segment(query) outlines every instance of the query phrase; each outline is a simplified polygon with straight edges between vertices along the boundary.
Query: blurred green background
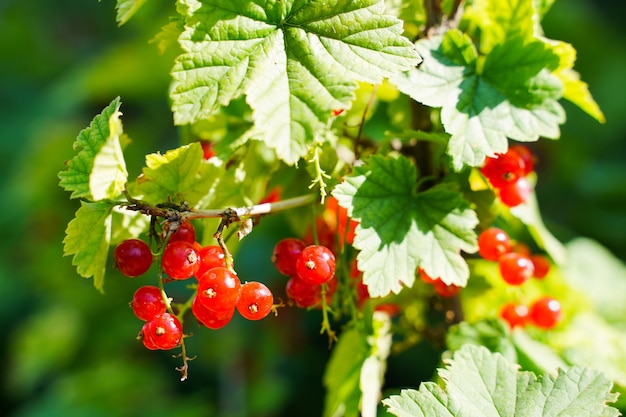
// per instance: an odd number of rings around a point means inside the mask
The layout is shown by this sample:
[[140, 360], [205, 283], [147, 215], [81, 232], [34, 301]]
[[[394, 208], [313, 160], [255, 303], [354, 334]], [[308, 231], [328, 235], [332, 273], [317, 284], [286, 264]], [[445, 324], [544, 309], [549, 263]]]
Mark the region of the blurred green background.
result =
[[[64, 168], [63, 163], [73, 155], [72, 144], [79, 131], [116, 96], [122, 96], [125, 129], [134, 142], [127, 148], [127, 162], [131, 177], [138, 175], [145, 154], [178, 146], [179, 137], [171, 122], [167, 94], [172, 56], [158, 54], [156, 45], [147, 43], [155, 36], [155, 28], [167, 24], [173, 5], [150, 1], [130, 23], [118, 29], [115, 23], [114, 1], [76, 0], [38, 1], [0, 0], [0, 136], [1, 174], [0, 327], [2, 334], [0, 353], [4, 363], [1, 370], [0, 407], [6, 417], [83, 416], [320, 416], [322, 408], [322, 372], [329, 355], [325, 337], [318, 336], [320, 317], [291, 309], [275, 319], [252, 324], [236, 318], [227, 328], [215, 332], [201, 331], [189, 340], [189, 351], [199, 357], [191, 363], [190, 379], [182, 384], [174, 367], [180, 363], [167, 352], [149, 352], [134, 339], [141, 325], [127, 306], [138, 283], [116, 275], [108, 277], [104, 297], [93, 288], [91, 281], [77, 277], [70, 259], [61, 257], [64, 228], [79, 205], [57, 186], [57, 173]], [[619, 1], [563, 0], [557, 1], [543, 23], [548, 37], [573, 43], [580, 55], [576, 66], [605, 113], [608, 122], [602, 126], [566, 102], [568, 117], [560, 141], [542, 141], [531, 146], [539, 155], [537, 195], [548, 226], [563, 242], [580, 235], [598, 240], [620, 258], [626, 260], [626, 120], [623, 104], [626, 88], [626, 55], [624, 25], [625, 6]], [[268, 275], [259, 279], [271, 283], [280, 281], [270, 262], [271, 245], [256, 236], [271, 236], [274, 241], [289, 233], [281, 218], [267, 219], [260, 226], [266, 233], [251, 234], [242, 245], [237, 268], [242, 276], [253, 276], [262, 270]], [[421, 373], [419, 362], [402, 372], [391, 368], [396, 385], [410, 385], [430, 375], [433, 359], [425, 355]]]

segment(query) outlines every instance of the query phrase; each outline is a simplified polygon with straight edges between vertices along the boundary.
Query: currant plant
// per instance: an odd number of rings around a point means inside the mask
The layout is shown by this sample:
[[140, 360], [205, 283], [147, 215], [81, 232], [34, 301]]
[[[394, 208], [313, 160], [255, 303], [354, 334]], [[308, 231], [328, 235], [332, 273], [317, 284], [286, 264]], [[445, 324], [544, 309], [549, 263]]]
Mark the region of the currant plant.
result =
[[[499, 415], [545, 415], [543, 405], [562, 410], [585, 408], [585, 415], [615, 415], [613, 386], [625, 391], [625, 379], [610, 379], [585, 367], [557, 370], [577, 361], [564, 358], [568, 343], [551, 344], [549, 340], [575, 322], [581, 294], [569, 289], [560, 271], [566, 262], [564, 248], [543, 224], [534, 190], [540, 178], [535, 169], [540, 162], [527, 142], [557, 138], [565, 116], [560, 100], [568, 100], [601, 122], [602, 113], [574, 69], [575, 51], [570, 44], [545, 37], [540, 22], [553, 2], [532, 0], [410, 1], [177, 0], [177, 16], [155, 38], [160, 49], [177, 47], [169, 96], [174, 124], [180, 127], [181, 145], [166, 152], [147, 155], [140, 176], [129, 178], [123, 150], [131, 145], [122, 127], [121, 98], [115, 98], [75, 139], [75, 155], [59, 175], [61, 186], [81, 205], [66, 229], [65, 250], [82, 277], [93, 278], [96, 289], [103, 291], [106, 277], [117, 269], [125, 276], [152, 279], [151, 285], [139, 284], [130, 306], [143, 324], [137, 336], [149, 350], [180, 348], [182, 380], [188, 377], [190, 359], [184, 344], [192, 318], [208, 331], [224, 328], [237, 315], [256, 322], [286, 308], [304, 308], [321, 316], [321, 332], [327, 335], [332, 351], [323, 382], [328, 391], [324, 407], [326, 416], [374, 416], [378, 413], [389, 356], [429, 342], [444, 358], [456, 351], [453, 362], [439, 374], [447, 385], [445, 390], [431, 382], [383, 401], [389, 412], [398, 416]], [[272, 243], [272, 261], [285, 282], [273, 289], [259, 277], [238, 276], [235, 234], [242, 240], [268, 215], [282, 215], [291, 226], [290, 237]], [[118, 23], [125, 24], [142, 7], [143, 0], [117, 0]], [[168, 293], [173, 281], [187, 281], [188, 298], [176, 300]], [[508, 358], [469, 346], [478, 344], [496, 350], [510, 345]], [[469, 363], [473, 354], [489, 372], [477, 372]], [[519, 372], [506, 359], [545, 376]], [[484, 407], [470, 398], [494, 399]], [[475, 391], [480, 387], [502, 387], [485, 393]]]

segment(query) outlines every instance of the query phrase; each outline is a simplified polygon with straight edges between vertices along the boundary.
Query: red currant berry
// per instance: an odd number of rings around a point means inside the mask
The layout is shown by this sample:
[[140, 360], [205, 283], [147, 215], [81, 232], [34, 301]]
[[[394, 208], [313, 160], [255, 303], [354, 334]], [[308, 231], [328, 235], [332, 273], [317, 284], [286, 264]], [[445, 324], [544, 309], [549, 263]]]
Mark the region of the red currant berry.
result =
[[434, 279], [427, 274], [422, 268], [419, 268], [418, 271], [420, 278], [423, 282], [430, 285], [434, 284], [439, 281], [441, 280], [437, 279]]
[[530, 257], [532, 253], [529, 247], [525, 244], [521, 242], [516, 242], [513, 247], [511, 251], [522, 254], [526, 256]]
[[502, 255], [499, 259], [498, 262], [501, 275], [505, 282], [511, 285], [520, 285], [533, 276], [534, 270], [533, 264], [530, 258], [518, 253], [513, 252]]
[[151, 265], [153, 260], [153, 256], [151, 250], [145, 242], [139, 239], [129, 239], [123, 241], [117, 245], [114, 251], [114, 259], [117, 267], [124, 276], [131, 277], [137, 277], [147, 272]]
[[168, 243], [179, 240], [185, 241], [191, 244], [195, 242], [196, 235], [195, 233], [195, 229], [193, 225], [190, 221], [186, 221], [182, 223], [174, 233], [172, 233], [168, 241]]
[[185, 241], [178, 240], [167, 244], [163, 252], [162, 259], [162, 268], [165, 273], [173, 279], [182, 280], [189, 278], [196, 273], [200, 265], [200, 260], [192, 244]]
[[509, 149], [505, 154], [499, 154], [494, 158], [490, 157], [486, 159], [481, 171], [495, 188], [500, 188], [508, 184], [516, 181], [525, 174], [525, 164], [523, 158], [516, 152]]
[[134, 313], [140, 320], [149, 321], [158, 315], [166, 312], [166, 306], [161, 293], [160, 289], [155, 286], [148, 285], [138, 288], [135, 292], [131, 304]]
[[528, 180], [524, 177], [521, 177], [514, 182], [502, 187], [497, 191], [500, 199], [503, 204], [509, 207], [515, 207], [525, 202], [532, 193], [532, 187]]
[[296, 262], [296, 271], [298, 276], [304, 281], [312, 285], [325, 283], [331, 280], [335, 273], [335, 255], [326, 247], [318, 245], [312, 245], [303, 249]]
[[500, 317], [509, 324], [510, 328], [519, 327], [524, 327], [528, 323], [529, 315], [529, 310], [527, 306], [523, 305], [517, 305], [513, 303], [506, 303], [502, 308], [500, 312]]
[[306, 247], [306, 243], [300, 239], [292, 238], [286, 238], [281, 240], [275, 245], [272, 256], [272, 261], [279, 272], [284, 275], [291, 276], [296, 274], [296, 262], [302, 251]]
[[545, 256], [541, 255], [532, 255], [530, 258], [534, 266], [534, 273], [533, 277], [540, 279], [545, 278], [550, 268], [550, 264], [548, 260]]
[[544, 297], [537, 300], [531, 305], [529, 314], [531, 322], [536, 326], [545, 329], [551, 329], [559, 322], [561, 315], [561, 306], [559, 302], [553, 298], [549, 297]]
[[204, 140], [200, 141], [203, 152], [203, 158], [204, 160], [208, 160], [212, 158], [216, 154], [214, 150], [213, 149], [213, 145], [210, 141]]
[[233, 310], [239, 298], [241, 285], [239, 278], [231, 270], [221, 267], [217, 267], [209, 270], [198, 278], [198, 290], [197, 297], [202, 304], [208, 309], [215, 312], [223, 312]]
[[510, 252], [512, 247], [510, 239], [507, 233], [501, 229], [493, 227], [485, 230], [478, 236], [478, 252], [481, 257], [487, 260], [496, 261], [503, 255]]
[[249, 320], [259, 320], [267, 316], [271, 311], [273, 304], [273, 296], [269, 288], [262, 283], [258, 282], [247, 282], [241, 286], [240, 296], [236, 306], [239, 313], [245, 318]]
[[374, 309], [375, 311], [379, 312], [383, 312], [390, 316], [390, 317], [394, 317], [400, 314], [401, 310], [400, 306], [398, 304], [392, 303], [381, 303], [383, 304], [376, 305]]
[[143, 324], [140, 335], [139, 334], [138, 339], [142, 341], [143, 344], [147, 349], [152, 350], [158, 350], [159, 348], [154, 342], [151, 336], [149, 328], [150, 322], [147, 322]]
[[460, 291], [461, 287], [453, 284], [447, 285], [442, 280], [438, 279], [433, 285], [435, 292], [440, 296], [446, 298], [452, 297], [456, 295]]
[[509, 148], [513, 152], [517, 153], [524, 162], [524, 170], [522, 176], [525, 176], [529, 174], [534, 171], [535, 159], [534, 155], [529, 148], [523, 145], [514, 145]]
[[[150, 321], [148, 321], [142, 330], [144, 340], [147, 340], [148, 344], [155, 346], [159, 349], [166, 350], [171, 349], [179, 345], [182, 339], [182, 326], [179, 320], [174, 316], [168, 313], [164, 313], [157, 316]], [[147, 345], [145, 341], [143, 345]]]
[[197, 277], [202, 276], [206, 272], [211, 269], [217, 267], [226, 267], [226, 263], [224, 253], [220, 247], [216, 245], [211, 245], [203, 247], [198, 251], [198, 255], [200, 259], [200, 265], [198, 270], [196, 274]]
[[298, 307], [305, 308], [316, 306], [321, 302], [321, 289], [320, 285], [313, 285], [305, 282], [297, 276], [293, 276], [286, 283], [286, 295], [295, 302]]
[[269, 192], [264, 198], [260, 200], [258, 204], [271, 203], [273, 203], [281, 200], [281, 188], [279, 187], [273, 187]]
[[196, 295], [192, 303], [192, 312], [200, 324], [210, 329], [215, 330], [219, 329], [227, 325], [231, 320], [234, 315], [235, 308], [220, 312], [215, 312], [206, 308]]

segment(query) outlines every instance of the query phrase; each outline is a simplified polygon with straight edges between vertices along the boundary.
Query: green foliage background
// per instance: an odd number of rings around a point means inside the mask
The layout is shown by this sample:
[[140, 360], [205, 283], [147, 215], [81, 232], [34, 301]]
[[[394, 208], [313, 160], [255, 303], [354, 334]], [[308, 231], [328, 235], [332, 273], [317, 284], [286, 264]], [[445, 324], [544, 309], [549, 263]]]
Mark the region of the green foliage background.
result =
[[[141, 326], [127, 306], [137, 283], [115, 275], [108, 278], [105, 297], [93, 289], [92, 282], [78, 277], [69, 258], [62, 258], [63, 231], [79, 205], [57, 186], [61, 162], [73, 156], [72, 145], [77, 133], [116, 96], [122, 96], [125, 131], [136, 141], [126, 149], [129, 177], [136, 177], [146, 154], [179, 146], [179, 134], [172, 126], [167, 94], [172, 57], [159, 55], [156, 44], [148, 44], [156, 28], [165, 25], [170, 12], [164, 2], [148, 2], [128, 26], [116, 27], [114, 1], [60, 0], [56, 2], [0, 0], [0, 151], [1, 223], [0, 256], [0, 354], [5, 359], [0, 374], [0, 408], [10, 417], [69, 416], [320, 416], [323, 405], [322, 374], [329, 355], [325, 337], [318, 335], [320, 316], [291, 309], [276, 318], [253, 324], [237, 320], [219, 332], [199, 332], [189, 341], [189, 349], [200, 357], [193, 362], [189, 380], [181, 384], [174, 368], [178, 363], [168, 352], [149, 352], [133, 339]], [[568, 115], [560, 141], [542, 141], [530, 145], [539, 155], [537, 194], [547, 225], [563, 242], [580, 235], [596, 239], [626, 261], [626, 163], [626, 119], [623, 115], [623, 98], [626, 93], [624, 31], [620, 18], [626, 10], [618, 1], [558, 0], [543, 22], [547, 36], [572, 43], [578, 51], [577, 68], [606, 115], [607, 123], [601, 126], [569, 103], [563, 103]], [[237, 262], [240, 274], [262, 280], [277, 288], [284, 284], [269, 261], [272, 243], [289, 233], [282, 217], [268, 218], [242, 243]], [[420, 345], [401, 356], [390, 358], [388, 380], [392, 386], [417, 386], [419, 381], [430, 378], [437, 360], [434, 352]]]

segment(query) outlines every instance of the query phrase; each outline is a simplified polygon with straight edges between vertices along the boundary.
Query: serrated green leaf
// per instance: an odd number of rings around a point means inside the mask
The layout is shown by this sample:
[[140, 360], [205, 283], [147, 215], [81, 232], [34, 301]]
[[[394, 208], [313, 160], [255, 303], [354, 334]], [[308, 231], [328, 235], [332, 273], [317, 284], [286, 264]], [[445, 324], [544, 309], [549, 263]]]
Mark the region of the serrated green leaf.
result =
[[573, 367], [567, 370], [560, 369], [557, 376], [545, 375], [539, 379], [533, 374], [528, 372], [519, 372], [516, 364], [509, 362], [499, 353], [492, 353], [482, 346], [466, 345], [456, 353], [446, 367], [438, 371], [445, 384], [445, 389], [433, 383], [423, 383], [418, 390], [403, 390], [400, 395], [395, 395], [383, 400], [383, 404], [388, 407], [388, 411], [400, 417], [408, 416], [415, 417], [425, 416], [432, 417], [471, 416], [491, 417], [522, 416], [527, 417], [572, 416], [617, 416], [620, 412], [606, 403], [616, 401], [616, 395], [611, 392], [612, 382], [600, 372], [585, 368]]
[[354, 174], [345, 178], [344, 182], [336, 187], [332, 193], [338, 200], [340, 205], [347, 209], [350, 216], [359, 222], [354, 243], [355, 248], [359, 249], [358, 266], [364, 273], [363, 280], [372, 296], [385, 296], [391, 292], [398, 293], [404, 284], [412, 287], [417, 267], [423, 268], [430, 276], [439, 277], [446, 283], [465, 286], [469, 275], [468, 266], [459, 251], [471, 253], [476, 250], [476, 236], [473, 230], [479, 220], [461, 194], [443, 185], [438, 185], [424, 192], [416, 193], [417, 171], [412, 162], [404, 156], [398, 158], [375, 156], [368, 161], [367, 165], [355, 168]]
[[87, 202], [83, 201], [74, 218], [69, 223], [66, 229], [66, 235], [63, 241], [64, 247], [64, 256], [74, 255], [71, 263], [77, 267], [77, 272], [86, 279], [93, 276], [95, 289], [103, 290], [104, 282], [111, 232], [111, 222], [113, 205], [105, 202]]
[[117, 0], [117, 4], [116, 7], [117, 11], [116, 20], [119, 26], [125, 24], [136, 12], [147, 0]]
[[279, 157], [289, 164], [295, 163], [317, 139], [317, 132], [326, 127], [334, 108], [349, 108], [358, 80], [374, 83], [414, 66], [419, 62], [419, 57], [410, 41], [402, 36], [401, 20], [383, 14], [384, 2], [379, 0], [338, 1], [330, 5], [326, 2], [311, 0], [266, 1], [256, 4], [242, 0], [227, 2], [216, 0], [188, 0], [183, 3], [188, 12], [186, 29], [178, 40], [185, 51], [176, 61], [173, 71], [174, 81], [172, 95], [175, 124], [188, 124], [210, 116], [233, 99], [245, 93], [253, 112], [253, 118], [264, 142], [276, 151]]
[[193, 207], [209, 192], [214, 182], [219, 180], [219, 174], [222, 169], [203, 160], [203, 152], [200, 144], [197, 142], [169, 151], [162, 155], [158, 153], [146, 155], [146, 167], [142, 170], [142, 174], [131, 189], [132, 193], [149, 202], [156, 204], [170, 201], [184, 201]]
[[557, 101], [562, 91], [561, 82], [545, 68], [554, 68], [558, 61], [552, 50], [540, 41], [524, 42], [518, 38], [504, 41], [487, 56], [481, 68], [473, 57], [472, 41], [467, 35], [451, 29], [444, 35], [421, 40], [417, 44], [418, 52], [426, 59], [419, 68], [404, 73], [393, 79], [399, 89], [421, 103], [433, 107], [441, 107], [441, 120], [446, 132], [451, 135], [447, 151], [456, 170], [460, 170], [464, 165], [481, 166], [486, 156], [505, 152], [508, 145], [507, 138], [523, 141], [534, 141], [541, 137], [556, 138], [560, 135], [559, 126], [565, 119], [564, 111]]
[[102, 112], [93, 119], [89, 127], [80, 132], [73, 146], [77, 153], [67, 164], [68, 169], [57, 174], [60, 179], [59, 185], [67, 191], [72, 191], [70, 198], [84, 198], [95, 201], [117, 197], [125, 187], [128, 175], [122, 151], [121, 141], [123, 137], [123, 131], [119, 109], [121, 104], [120, 99], [116, 98]]

